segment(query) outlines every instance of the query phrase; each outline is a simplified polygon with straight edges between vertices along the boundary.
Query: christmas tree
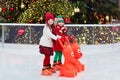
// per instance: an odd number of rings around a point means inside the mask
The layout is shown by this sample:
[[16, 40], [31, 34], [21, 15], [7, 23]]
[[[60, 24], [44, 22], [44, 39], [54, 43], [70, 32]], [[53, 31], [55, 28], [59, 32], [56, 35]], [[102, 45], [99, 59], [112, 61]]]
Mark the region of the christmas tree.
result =
[[[109, 16], [109, 18], [113, 17], [112, 18], [116, 19], [120, 19], [120, 14], [119, 16], [120, 12], [117, 6], [118, 5], [116, 5], [112, 3], [108, 1], [110, 0], [69, 0], [72, 1], [75, 7], [74, 9], [75, 13], [71, 18], [71, 22], [81, 24], [87, 24], [85, 23], [90, 24], [105, 24], [106, 22], [106, 16]], [[111, 20], [110, 18], [109, 21], [110, 23], [111, 21]]]
[[[18, 16], [26, 10], [28, 9], [29, 5], [30, 4], [36, 2], [36, 0], [0, 0], [0, 23], [16, 23]], [[4, 37], [5, 35], [5, 42], [13, 42], [11, 43], [17, 42], [15, 40], [18, 35], [19, 28], [20, 29], [22, 28], [20, 27], [14, 26], [16, 27], [12, 26], [8, 26], [10, 27], [4, 26], [5, 32]], [[2, 33], [1, 28], [2, 28], [0, 25], [0, 38]], [[29, 43], [24, 40], [25, 41], [21, 43]], [[29, 36], [28, 34], [27, 36]]]
[[40, 0], [36, 1], [36, 2], [31, 4], [27, 10], [19, 16], [18, 21], [20, 23], [45, 23], [45, 19], [44, 21], [45, 17], [45, 13], [48, 11], [51, 12], [56, 16], [61, 15], [65, 18], [70, 18], [73, 12], [73, 8], [75, 8], [73, 6], [69, 1], [65, 0]]
[[16, 22], [16, 20], [20, 14], [26, 10], [27, 8], [28, 10], [28, 5], [36, 0], [1, 0], [0, 3], [0, 19], [4, 18], [3, 19], [5, 20], [1, 22], [11, 23]]
[[[69, 0], [74, 3], [75, 9], [74, 7], [75, 14], [71, 17], [71, 21], [72, 23], [83, 24], [106, 24], [111, 23], [111, 18], [118, 19], [120, 19], [120, 15], [117, 14], [120, 14], [120, 12], [117, 7], [117, 6], [112, 3], [111, 3], [107, 0]], [[73, 33], [78, 38], [78, 42], [84, 44], [102, 44], [116, 42], [120, 41], [120, 33], [119, 29], [120, 29], [117, 25], [117, 28], [113, 29], [115, 28], [109, 27], [84, 27], [80, 28], [82, 27], [70, 28], [70, 30], [69, 31]]]
[[[66, 23], [67, 21], [70, 17], [72, 15], [73, 9], [74, 8], [72, 4], [68, 1], [64, 0], [56, 0], [58, 1], [54, 0], [38, 0], [35, 2], [30, 4], [27, 10], [19, 16], [17, 21], [20, 23], [45, 23], [45, 13], [48, 11], [54, 14], [56, 18], [58, 15], [62, 15], [65, 19]], [[30, 34], [29, 34], [31, 30], [31, 40], [30, 44], [31, 43], [38, 43], [39, 41], [40, 36], [42, 35], [40, 31], [44, 28], [39, 26], [34, 27], [30, 26], [32, 27], [28, 27], [31, 29], [26, 29], [25, 27], [25, 34], [24, 34], [21, 36], [16, 36], [15, 39], [16, 41], [15, 42], [23, 43], [27, 43], [25, 42], [28, 41], [29, 38], [30, 40], [29, 36]]]

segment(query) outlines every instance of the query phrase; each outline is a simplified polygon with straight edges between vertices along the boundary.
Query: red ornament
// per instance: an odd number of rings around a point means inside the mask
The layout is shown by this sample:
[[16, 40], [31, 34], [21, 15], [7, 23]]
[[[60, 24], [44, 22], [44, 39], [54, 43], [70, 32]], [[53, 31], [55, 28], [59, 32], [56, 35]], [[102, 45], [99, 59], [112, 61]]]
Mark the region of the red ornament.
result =
[[98, 16], [100, 20], [103, 16], [101, 15], [103, 14], [100, 14]]
[[30, 20], [29, 23], [33, 23], [33, 20]]
[[13, 6], [12, 8], [10, 8], [11, 11], [15, 11], [14, 10]]
[[6, 12], [7, 10], [7, 8], [2, 8], [2, 11]]
[[18, 36], [22, 36], [25, 32], [25, 30], [23, 29], [19, 29], [18, 32]]
[[107, 19], [106, 21], [105, 17], [102, 23], [102, 24], [106, 24], [107, 23]]
[[13, 17], [13, 16], [11, 14], [6, 17], [9, 19]]
[[112, 31], [117, 32], [119, 31], [119, 27], [118, 26], [114, 26], [113, 28], [112, 26]]
[[65, 18], [65, 23], [70, 23], [70, 18]]

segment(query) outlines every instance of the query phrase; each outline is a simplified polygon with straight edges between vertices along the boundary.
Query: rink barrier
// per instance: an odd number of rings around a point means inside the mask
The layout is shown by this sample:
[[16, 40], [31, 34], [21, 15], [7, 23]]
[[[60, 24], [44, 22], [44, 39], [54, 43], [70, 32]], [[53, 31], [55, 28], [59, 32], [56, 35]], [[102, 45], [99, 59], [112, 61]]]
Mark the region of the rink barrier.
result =
[[[94, 27], [112, 27], [116, 26], [120, 27], [120, 24], [65, 24], [65, 26], [69, 28], [74, 27], [72, 28], [77, 27], [93, 27], [93, 35], [92, 42], [94, 45], [94, 34], [95, 30], [94, 32]], [[5, 35], [4, 37], [5, 29], [4, 31], [5, 28], [3, 27], [8, 26], [45, 26], [45, 24], [29, 24], [15, 23], [0, 23], [0, 26], [2, 26], [2, 47], [4, 47], [5, 39]], [[114, 43], [114, 31], [113, 29], [113, 34], [112, 39], [113, 37], [113, 42], [111, 43]], [[30, 43], [31, 41], [31, 35], [29, 41]]]

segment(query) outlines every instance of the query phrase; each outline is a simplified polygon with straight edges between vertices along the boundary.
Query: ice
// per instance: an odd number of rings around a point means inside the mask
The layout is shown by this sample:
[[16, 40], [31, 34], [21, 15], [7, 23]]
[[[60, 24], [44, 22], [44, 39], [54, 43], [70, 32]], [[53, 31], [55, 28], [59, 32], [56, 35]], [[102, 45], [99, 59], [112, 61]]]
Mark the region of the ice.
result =
[[[83, 53], [83, 55], [82, 59], [80, 59], [81, 62], [85, 64], [85, 71], [78, 73], [76, 77], [72, 78], [66, 77], [59, 77], [59, 71], [51, 76], [42, 76], [40, 75], [42, 67], [43, 55], [42, 56], [39, 52], [39, 45], [21, 44], [4, 44], [4, 49], [1, 45], [0, 48], [0, 80], [119, 80], [120, 78], [119, 76], [120, 72], [120, 43], [116, 43], [114, 44], [110, 44], [92, 45], [81, 45], [81, 49]], [[53, 57], [52, 55], [51, 59], [51, 63], [52, 63]], [[64, 62], [64, 57], [63, 60]]]

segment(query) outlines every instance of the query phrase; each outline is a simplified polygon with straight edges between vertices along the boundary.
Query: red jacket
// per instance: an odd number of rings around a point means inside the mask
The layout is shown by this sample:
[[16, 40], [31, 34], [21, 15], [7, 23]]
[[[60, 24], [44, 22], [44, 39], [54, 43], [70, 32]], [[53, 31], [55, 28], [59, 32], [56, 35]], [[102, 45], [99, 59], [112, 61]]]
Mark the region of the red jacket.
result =
[[[53, 34], [61, 36], [61, 37], [65, 35], [66, 33], [66, 29], [68, 29], [64, 26], [62, 26], [56, 25], [52, 30]], [[53, 40], [53, 50], [56, 51], [61, 51], [62, 49], [62, 48], [57, 40], [55, 40], [57, 41]], [[63, 41], [64, 41], [62, 37], [61, 39]]]

